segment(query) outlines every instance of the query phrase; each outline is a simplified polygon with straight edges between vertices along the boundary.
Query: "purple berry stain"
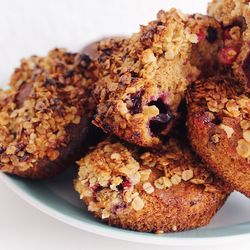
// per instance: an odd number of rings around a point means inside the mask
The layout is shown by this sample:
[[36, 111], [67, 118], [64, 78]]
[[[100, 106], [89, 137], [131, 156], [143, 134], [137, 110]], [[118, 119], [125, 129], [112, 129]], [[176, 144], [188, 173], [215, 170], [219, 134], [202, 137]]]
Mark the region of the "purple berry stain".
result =
[[145, 92], [144, 90], [141, 90], [137, 92], [130, 95], [130, 98], [132, 105], [129, 109], [129, 110], [132, 115], [137, 114], [142, 112], [142, 96], [143, 96]]

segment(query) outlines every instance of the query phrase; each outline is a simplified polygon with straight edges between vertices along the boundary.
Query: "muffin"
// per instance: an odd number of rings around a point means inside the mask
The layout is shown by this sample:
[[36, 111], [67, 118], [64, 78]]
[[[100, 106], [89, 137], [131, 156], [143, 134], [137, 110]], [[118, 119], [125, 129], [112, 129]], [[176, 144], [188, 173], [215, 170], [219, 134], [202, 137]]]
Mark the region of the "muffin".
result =
[[222, 181], [208, 171], [186, 144], [182, 143], [177, 139], [173, 137], [162, 147], [161, 151], [152, 151], [140, 149], [117, 140], [107, 140], [101, 143], [91, 152], [78, 162], [79, 168], [78, 176], [74, 183], [76, 191], [80, 194], [80, 197], [87, 206], [89, 211], [109, 225], [144, 232], [173, 232], [196, 228], [208, 224], [212, 217], [223, 204], [232, 189]]
[[211, 168], [215, 173], [233, 186], [237, 190], [250, 197], [250, 133], [250, 119], [249, 115], [250, 109], [250, 100], [248, 96], [242, 93], [243, 91], [239, 86], [238, 82], [232, 79], [223, 77], [221, 78], [211, 78], [207, 80], [201, 81], [195, 84], [189, 88], [187, 97], [188, 107], [188, 132], [191, 143], [194, 149]]
[[161, 144], [161, 139], [167, 135], [179, 115], [178, 108], [188, 85], [199, 77], [212, 74], [212, 69], [216, 69], [218, 52], [221, 47], [221, 26], [215, 19], [198, 14], [190, 16], [185, 15], [174, 9], [167, 12], [160, 11], [157, 16], [157, 20], [151, 22], [146, 26], [141, 26], [140, 31], [129, 38], [119, 39], [110, 39], [100, 42], [98, 48], [99, 56], [97, 62], [99, 74], [94, 93], [98, 106], [94, 124], [106, 132], [111, 133], [129, 142], [146, 147], [154, 147]]
[[70, 53], [60, 49], [54, 49], [45, 57], [32, 56], [31, 58], [22, 60], [21, 66], [14, 71], [9, 84], [10, 88], [6, 91], [1, 91], [0, 96], [0, 167], [1, 171], [8, 173], [30, 178], [46, 178], [57, 174], [76, 160], [87, 148], [88, 141], [86, 141], [90, 124], [95, 108], [95, 103], [90, 93], [95, 79], [95, 67], [89, 57], [83, 54], [74, 53]]

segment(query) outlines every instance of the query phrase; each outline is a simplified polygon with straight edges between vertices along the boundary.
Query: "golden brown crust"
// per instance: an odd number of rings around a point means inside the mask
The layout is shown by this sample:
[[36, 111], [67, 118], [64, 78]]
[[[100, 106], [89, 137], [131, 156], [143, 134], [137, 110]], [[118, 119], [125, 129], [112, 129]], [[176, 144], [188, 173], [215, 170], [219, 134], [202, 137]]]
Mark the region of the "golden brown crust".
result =
[[[96, 98], [98, 105], [98, 111], [94, 123], [105, 131], [110, 132], [128, 141], [141, 146], [146, 146], [153, 147], [161, 143], [160, 137], [166, 135], [172, 126], [175, 120], [178, 116], [178, 108], [188, 84], [197, 78], [200, 74], [199, 65], [201, 70], [205, 66], [201, 64], [201, 56], [204, 62], [212, 61], [217, 53], [220, 42], [220, 26], [218, 22], [211, 18], [200, 15], [187, 16], [174, 9], [168, 12], [160, 11], [157, 16], [157, 20], [151, 22], [146, 26], [141, 26], [141, 31], [126, 39], [112, 39], [100, 42], [98, 63], [100, 71], [99, 80], [96, 86], [95, 91]], [[195, 44], [200, 43], [204, 44], [204, 48]], [[206, 52], [210, 44], [210, 54]], [[191, 51], [196, 51], [192, 55], [191, 61]], [[207, 32], [208, 28], [212, 32]]]
[[172, 138], [159, 152], [141, 150], [132, 146], [127, 147], [119, 141], [113, 141], [107, 140], [101, 143], [90, 153], [79, 161], [79, 170], [78, 177], [75, 181], [75, 188], [78, 192], [90, 211], [97, 217], [102, 219], [107, 223], [111, 225], [133, 230], [148, 232], [158, 232], [156, 231], [169, 232], [180, 231], [199, 227], [208, 224], [211, 218], [222, 205], [232, 189], [205, 169], [203, 164], [197, 159], [187, 146]]
[[1, 133], [0, 140], [0, 169], [5, 172], [31, 178], [43, 178], [55, 175], [69, 164], [79, 157], [79, 153], [87, 149], [85, 141], [89, 127], [89, 123], [94, 111], [95, 107], [93, 99], [90, 93], [94, 79], [94, 67], [89, 57], [83, 54], [69, 53], [63, 50], [54, 49], [45, 57], [40, 57], [34, 56], [26, 60], [22, 60], [20, 68], [16, 69], [10, 81], [10, 90], [1, 92], [0, 99], [0, 129]]
[[249, 136], [250, 132], [250, 122], [249, 118], [250, 106], [250, 99], [245, 95], [241, 94], [242, 90], [238, 88], [238, 83], [231, 79], [217, 78], [213, 78], [196, 83], [189, 89], [187, 97], [188, 107], [188, 124], [189, 136], [191, 143], [195, 150], [213, 170], [216, 173], [232, 185], [237, 190], [250, 197], [250, 167], [249, 163], [250, 155], [250, 140]]

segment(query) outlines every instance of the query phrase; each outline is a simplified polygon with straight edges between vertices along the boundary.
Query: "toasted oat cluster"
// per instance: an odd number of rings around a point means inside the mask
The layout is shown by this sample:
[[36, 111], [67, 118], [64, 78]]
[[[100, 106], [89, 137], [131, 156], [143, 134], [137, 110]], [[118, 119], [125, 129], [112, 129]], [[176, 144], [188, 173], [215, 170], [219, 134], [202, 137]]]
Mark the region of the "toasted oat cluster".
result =
[[218, 52], [221, 48], [221, 28], [219, 23], [213, 18], [198, 14], [187, 16], [174, 9], [167, 12], [160, 11], [157, 16], [157, 20], [151, 22], [146, 26], [142, 26], [140, 31], [128, 38], [120, 39], [111, 39], [100, 42], [98, 50], [99, 54], [98, 60], [99, 78], [94, 92], [98, 105], [98, 109], [94, 124], [101, 128], [106, 132], [112, 133], [128, 141], [141, 146], [153, 147], [161, 143], [161, 137], [166, 135], [179, 115], [178, 111], [179, 105], [184, 96], [185, 91], [188, 85], [199, 77], [212, 74], [217, 66], [218, 62], [217, 58]]
[[14, 73], [9, 84], [11, 89], [0, 92], [0, 169], [5, 172], [32, 178], [39, 178], [48, 177], [56, 174], [68, 164], [76, 159], [78, 150], [82, 155], [84, 148], [84, 139], [86, 138], [89, 122], [93, 114], [95, 107], [93, 99], [90, 94], [94, 77], [93, 73], [94, 69], [91, 61], [89, 57], [83, 54], [69, 53], [63, 50], [54, 49], [45, 57], [40, 57], [34, 56], [28, 59], [22, 60], [21, 65]]
[[221, 78], [212, 78], [199, 82], [190, 88], [187, 96], [188, 106], [188, 127], [190, 140], [195, 150], [215, 172], [233, 186], [237, 190], [250, 197], [250, 119], [249, 115], [250, 111], [250, 100], [248, 96], [242, 93], [238, 83], [231, 79]]
[[215, 213], [222, 205], [230, 192], [230, 188], [208, 171], [206, 170], [204, 165], [199, 161], [187, 145], [180, 143], [176, 138], [171, 138], [165, 146], [158, 152], [141, 150], [133, 146], [128, 146], [116, 140], [107, 140], [101, 143], [91, 152], [77, 163], [80, 167], [77, 179], [75, 181], [75, 188], [92, 213], [106, 222], [112, 225], [135, 230], [149, 232], [163, 232], [180, 231], [206, 225]]
[[219, 54], [219, 56], [221, 63], [231, 70], [234, 77], [238, 80], [240, 85], [244, 86], [245, 89], [248, 93], [250, 90], [250, 51], [249, 47], [250, 37], [250, 30], [249, 26], [250, 22], [250, 9], [249, 0], [213, 0], [209, 5], [208, 10], [208, 14], [214, 17], [223, 24], [224, 35], [223, 36], [223, 47]]

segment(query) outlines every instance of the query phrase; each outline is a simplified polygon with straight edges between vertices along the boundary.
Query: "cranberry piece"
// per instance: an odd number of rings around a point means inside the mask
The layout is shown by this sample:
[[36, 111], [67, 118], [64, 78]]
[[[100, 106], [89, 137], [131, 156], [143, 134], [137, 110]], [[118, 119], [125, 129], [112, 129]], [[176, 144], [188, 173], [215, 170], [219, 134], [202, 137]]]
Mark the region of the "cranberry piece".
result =
[[250, 89], [250, 52], [249, 52], [244, 61], [242, 67], [243, 73], [244, 71], [245, 76], [247, 79], [247, 85]]
[[218, 34], [217, 30], [213, 27], [209, 26], [207, 30], [207, 34], [206, 39], [208, 42], [213, 43], [218, 39]]
[[202, 30], [201, 29], [197, 35], [198, 37], [198, 41], [201, 42], [205, 40], [206, 36], [205, 32]]
[[126, 180], [122, 183], [123, 187], [123, 189], [127, 189], [131, 187], [132, 185], [132, 184], [128, 179]]
[[102, 190], [102, 189], [101, 185], [97, 184], [96, 184], [92, 187], [91, 188], [93, 192], [98, 192]]
[[221, 50], [219, 54], [219, 58], [221, 63], [227, 65], [231, 65], [236, 59], [239, 52], [239, 51], [236, 47], [232, 46], [233, 47], [225, 47]]
[[123, 176], [123, 178], [122, 176], [123, 182], [117, 186], [117, 189], [120, 191], [124, 191], [125, 189], [129, 189], [132, 185], [132, 183], [127, 178]]
[[133, 114], [141, 113], [142, 111], [142, 96], [144, 95], [145, 91], [146, 90], [141, 90], [135, 93], [130, 95], [130, 98], [132, 103], [132, 107], [129, 108], [130, 113]]
[[149, 125], [150, 131], [154, 134], [159, 134], [166, 128], [168, 123], [174, 118], [174, 116], [167, 105], [166, 105], [162, 99], [163, 98], [159, 98], [155, 101], [151, 101], [148, 105], [150, 106], [155, 105], [159, 110], [159, 115], [150, 120]]

